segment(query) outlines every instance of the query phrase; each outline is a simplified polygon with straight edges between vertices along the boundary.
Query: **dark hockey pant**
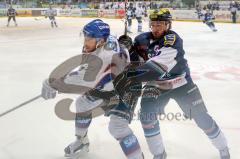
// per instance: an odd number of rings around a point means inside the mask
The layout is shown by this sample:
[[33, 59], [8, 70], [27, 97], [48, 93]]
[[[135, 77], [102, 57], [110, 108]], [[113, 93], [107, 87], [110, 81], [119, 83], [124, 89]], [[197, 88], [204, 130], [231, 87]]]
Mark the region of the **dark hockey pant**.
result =
[[198, 126], [200, 128], [206, 133], [209, 138], [213, 138], [217, 136], [220, 130], [216, 123], [208, 113], [199, 90], [197, 86], [192, 83], [190, 83], [162, 94], [157, 97], [153, 97], [145, 96], [145, 91], [141, 101], [140, 120], [142, 124], [145, 136], [150, 137], [157, 135], [160, 133], [159, 121], [158, 120], [159, 114], [164, 114], [164, 108], [168, 103], [170, 99], [175, 100], [185, 114], [181, 117], [185, 117], [194, 120]]
[[15, 23], [16, 25], [16, 20], [15, 16], [9, 16], [8, 19], [8, 25], [10, 22], [12, 18]]

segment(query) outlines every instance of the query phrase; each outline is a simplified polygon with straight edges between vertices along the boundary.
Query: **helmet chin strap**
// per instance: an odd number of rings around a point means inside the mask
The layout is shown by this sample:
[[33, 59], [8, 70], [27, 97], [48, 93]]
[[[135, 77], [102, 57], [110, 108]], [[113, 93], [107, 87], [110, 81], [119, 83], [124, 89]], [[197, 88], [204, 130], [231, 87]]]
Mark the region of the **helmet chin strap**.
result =
[[100, 48], [101, 44], [100, 42], [97, 42], [96, 47], [96, 49]]
[[103, 39], [97, 38], [96, 38], [97, 44], [96, 45], [96, 49], [101, 47], [101, 45], [102, 47], [104, 42]]
[[172, 25], [171, 26], [172, 22], [171, 21], [167, 21], [169, 22], [166, 22], [167, 27], [167, 31], [169, 31], [171, 29]]

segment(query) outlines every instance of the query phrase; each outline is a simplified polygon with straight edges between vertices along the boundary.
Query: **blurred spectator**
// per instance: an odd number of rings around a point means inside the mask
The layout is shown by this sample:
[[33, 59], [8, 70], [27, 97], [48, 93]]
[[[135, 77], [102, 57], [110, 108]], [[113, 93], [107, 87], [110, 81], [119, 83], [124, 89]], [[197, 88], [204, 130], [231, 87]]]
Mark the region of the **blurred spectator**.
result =
[[238, 4], [234, 1], [233, 0], [230, 4], [230, 11], [232, 15], [232, 22], [235, 23], [236, 23], [237, 16]]
[[210, 2], [210, 0], [206, 7], [208, 10], [212, 10], [213, 6]]
[[216, 10], [220, 10], [220, 6], [218, 2], [214, 3], [216, 4]]
[[212, 8], [212, 10], [219, 10], [220, 8], [219, 3], [217, 2], [215, 3], [213, 3]]
[[114, 5], [114, 3], [112, 3], [110, 7], [112, 9]]

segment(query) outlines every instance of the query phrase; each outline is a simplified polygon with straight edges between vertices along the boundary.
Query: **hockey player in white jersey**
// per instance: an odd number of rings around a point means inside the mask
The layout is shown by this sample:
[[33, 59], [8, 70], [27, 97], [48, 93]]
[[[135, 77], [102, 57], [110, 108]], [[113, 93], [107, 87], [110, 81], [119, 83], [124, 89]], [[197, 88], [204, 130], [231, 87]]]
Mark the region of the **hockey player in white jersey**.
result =
[[128, 24], [127, 31], [128, 33], [132, 33], [131, 29], [132, 25], [132, 20], [135, 16], [135, 8], [133, 7], [133, 3], [130, 3], [128, 7], [126, 12], [126, 16]]
[[53, 6], [49, 6], [49, 8], [50, 9], [46, 10], [45, 14], [45, 18], [47, 18], [48, 17], [51, 22], [51, 26], [53, 29], [54, 26], [57, 27], [59, 26], [57, 25], [55, 16], [57, 16], [57, 11], [56, 10], [51, 7]]
[[145, 13], [145, 12], [144, 8], [143, 8], [141, 3], [138, 3], [138, 7], [137, 5], [135, 13], [138, 24], [138, 32], [141, 33], [142, 31], [142, 27], [143, 23], [142, 25], [142, 19]]
[[[99, 20], [94, 20], [84, 26], [83, 30], [84, 38], [84, 42], [83, 53], [90, 55], [95, 55], [99, 59], [101, 59], [101, 67], [96, 67], [94, 69], [89, 65], [80, 65], [79, 71], [70, 73], [63, 81], [70, 84], [78, 83], [79, 84], [87, 85], [95, 90], [105, 91], [109, 91], [113, 90], [112, 78], [120, 73], [129, 63], [129, 54], [127, 50], [119, 45], [118, 41], [110, 35], [110, 30], [109, 25], [98, 19]], [[137, 139], [128, 125], [132, 119], [134, 108], [137, 102], [135, 97], [131, 96], [133, 99], [132, 105], [128, 105], [121, 101], [106, 113], [110, 116], [109, 130], [110, 134], [118, 141], [127, 159], [144, 159]], [[83, 151], [88, 151], [89, 143], [87, 132], [93, 117], [91, 115], [83, 117], [77, 113], [87, 112], [105, 101], [92, 95], [91, 91], [79, 96], [79, 97], [76, 101], [76, 108], [77, 114], [75, 120], [75, 132], [76, 140], [69, 144], [64, 150], [66, 158], [75, 158]], [[46, 99], [54, 98], [56, 94], [57, 88], [51, 88], [48, 80], [43, 82], [42, 97]], [[87, 80], [85, 75], [90, 73], [90, 77], [98, 68], [99, 70], [92, 81]], [[96, 60], [92, 61], [96, 66], [99, 61]]]

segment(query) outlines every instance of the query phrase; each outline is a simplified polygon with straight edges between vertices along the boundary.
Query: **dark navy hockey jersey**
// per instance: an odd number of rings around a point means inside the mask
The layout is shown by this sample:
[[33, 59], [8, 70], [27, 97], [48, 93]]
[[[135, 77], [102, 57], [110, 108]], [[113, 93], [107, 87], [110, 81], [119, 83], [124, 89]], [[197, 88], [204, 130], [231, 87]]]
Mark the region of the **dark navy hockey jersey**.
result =
[[204, 16], [204, 22], [212, 22], [215, 18], [212, 13], [205, 13]]
[[[172, 84], [172, 88], [176, 88], [181, 86], [189, 82], [192, 82], [192, 79], [190, 75], [190, 72], [187, 61], [184, 57], [185, 52], [183, 48], [183, 41], [179, 36], [178, 34], [173, 31], [169, 30], [163, 37], [159, 39], [154, 40], [151, 32], [147, 32], [139, 35], [135, 38], [134, 45], [135, 51], [138, 55], [144, 62], [148, 62], [152, 61], [152, 62], [156, 63], [163, 68], [168, 72], [168, 78], [171, 79]], [[177, 79], [174, 80], [174, 79], [177, 75]], [[178, 77], [181, 76], [181, 78]]]
[[12, 8], [9, 8], [7, 12], [7, 16], [16, 16], [17, 14], [16, 10]]

